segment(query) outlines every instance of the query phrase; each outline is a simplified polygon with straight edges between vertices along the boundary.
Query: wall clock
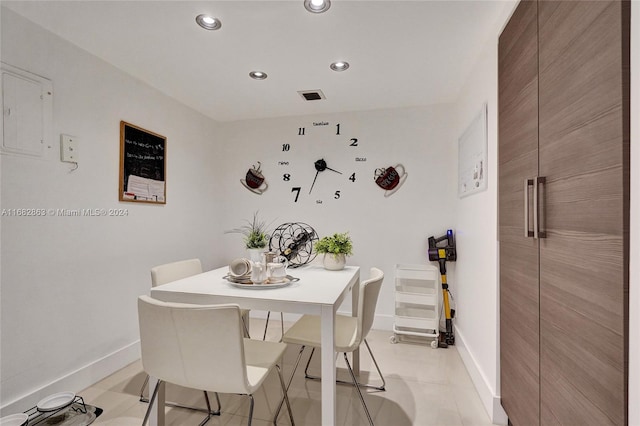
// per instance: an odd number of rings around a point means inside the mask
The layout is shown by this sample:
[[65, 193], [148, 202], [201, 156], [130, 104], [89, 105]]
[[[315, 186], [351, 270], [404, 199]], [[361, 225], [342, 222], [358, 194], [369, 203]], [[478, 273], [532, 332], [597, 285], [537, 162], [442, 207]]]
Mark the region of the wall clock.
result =
[[337, 202], [356, 187], [366, 181], [364, 168], [367, 160], [362, 142], [339, 122], [315, 121], [307, 123], [302, 123], [299, 127], [290, 129], [278, 148], [282, 155], [278, 163], [281, 186], [288, 192], [292, 203], [301, 203], [308, 202], [319, 204]]

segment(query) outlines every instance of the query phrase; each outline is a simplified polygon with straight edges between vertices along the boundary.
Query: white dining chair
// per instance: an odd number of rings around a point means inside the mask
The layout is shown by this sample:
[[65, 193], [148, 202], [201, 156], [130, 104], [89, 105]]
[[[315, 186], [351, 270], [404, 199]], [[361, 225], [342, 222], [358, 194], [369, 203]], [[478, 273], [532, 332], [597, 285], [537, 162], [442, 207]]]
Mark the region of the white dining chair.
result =
[[[250, 402], [248, 425], [252, 423], [254, 404], [253, 394], [258, 390], [268, 375], [276, 367], [292, 426], [294, 421], [279, 363], [287, 347], [284, 343], [248, 339], [243, 337], [241, 311], [237, 305], [198, 305], [162, 302], [147, 296], [139, 296], [138, 301], [140, 336], [143, 369], [150, 375], [158, 379], [142, 424], [146, 424], [159, 388], [166, 383], [172, 383], [185, 387], [208, 391], [248, 395]], [[201, 424], [206, 423], [210, 416]]]
[[[200, 259], [195, 258], [164, 264], [151, 268], [151, 285], [154, 287], [202, 273], [203, 271]], [[218, 395], [216, 397], [218, 404], [218, 409], [215, 411], [211, 411], [210, 403], [207, 392], [204, 392], [207, 409], [181, 404], [174, 402], [167, 402], [166, 405], [176, 407], [189, 409], [204, 412], [209, 416], [219, 414], [220, 406]], [[147, 375], [140, 390], [140, 401], [146, 403], [150, 401], [145, 395], [145, 390], [148, 384], [149, 376]], [[248, 327], [245, 325], [249, 314], [249, 310], [241, 310], [246, 337], [249, 337]]]
[[195, 258], [193, 259], [183, 260], [156, 266], [151, 269], [151, 273], [152, 287], [154, 287], [184, 278], [202, 273], [203, 271], [200, 259]]
[[[196, 258], [197, 259], [192, 259], [174, 262], [157, 266], [151, 269], [152, 288], [154, 287], [174, 281], [184, 278], [199, 274], [203, 272], [200, 260]], [[248, 321], [250, 311], [246, 309], [241, 309], [245, 337], [250, 337]]]
[[[373, 323], [378, 296], [384, 277], [384, 272], [377, 268], [371, 268], [369, 278], [361, 283], [359, 293], [357, 316], [335, 315], [335, 351], [343, 353], [352, 381], [348, 382], [336, 381], [340, 383], [347, 383], [355, 386], [370, 425], [374, 425], [363, 397], [360, 387], [371, 387], [384, 391], [386, 383], [368, 343], [366, 339]], [[315, 349], [321, 347], [321, 330], [320, 317], [312, 315], [304, 315], [285, 333], [282, 339], [283, 343], [302, 345], [287, 385], [287, 391], [291, 383], [305, 347], [313, 347], [305, 370], [305, 377], [311, 379], [321, 379], [309, 375], [307, 371]], [[382, 386], [375, 386], [358, 382], [346, 354], [358, 349], [363, 341], [367, 348], [382, 381]], [[276, 421], [284, 401], [281, 401], [275, 413], [274, 422]]]

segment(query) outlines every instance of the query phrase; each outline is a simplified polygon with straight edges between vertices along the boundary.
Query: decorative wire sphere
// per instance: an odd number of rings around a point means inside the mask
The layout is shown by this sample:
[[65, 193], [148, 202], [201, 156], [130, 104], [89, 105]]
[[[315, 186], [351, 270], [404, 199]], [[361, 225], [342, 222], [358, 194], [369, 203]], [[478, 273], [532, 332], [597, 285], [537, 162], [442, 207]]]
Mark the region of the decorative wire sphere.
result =
[[318, 255], [313, 250], [314, 244], [319, 239], [316, 232], [310, 225], [300, 222], [295, 222], [291, 223], [285, 223], [278, 226], [273, 232], [269, 241], [269, 250], [278, 252], [277, 253], [285, 256], [288, 248], [293, 248], [296, 253], [291, 253], [291, 257], [289, 260], [289, 267], [296, 268], [304, 265], [312, 261]]

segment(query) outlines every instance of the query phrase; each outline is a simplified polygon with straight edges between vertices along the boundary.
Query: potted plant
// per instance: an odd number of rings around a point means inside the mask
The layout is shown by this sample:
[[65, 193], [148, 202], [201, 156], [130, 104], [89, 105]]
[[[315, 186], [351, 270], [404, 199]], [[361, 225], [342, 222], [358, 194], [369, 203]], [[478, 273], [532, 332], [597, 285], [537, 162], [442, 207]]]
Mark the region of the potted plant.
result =
[[240, 227], [224, 232], [227, 233], [238, 233], [243, 235], [245, 246], [249, 252], [249, 256], [251, 260], [256, 262], [261, 260], [261, 255], [265, 250], [270, 238], [269, 231], [267, 230], [268, 226], [265, 221], [258, 219], [258, 212], [255, 212], [252, 221], [246, 221], [247, 223]]
[[331, 236], [325, 236], [315, 243], [315, 249], [317, 253], [323, 253], [324, 255], [323, 263], [325, 268], [331, 270], [340, 270], [344, 268], [346, 261], [346, 256], [352, 255], [352, 241], [347, 232], [343, 233], [336, 233]]

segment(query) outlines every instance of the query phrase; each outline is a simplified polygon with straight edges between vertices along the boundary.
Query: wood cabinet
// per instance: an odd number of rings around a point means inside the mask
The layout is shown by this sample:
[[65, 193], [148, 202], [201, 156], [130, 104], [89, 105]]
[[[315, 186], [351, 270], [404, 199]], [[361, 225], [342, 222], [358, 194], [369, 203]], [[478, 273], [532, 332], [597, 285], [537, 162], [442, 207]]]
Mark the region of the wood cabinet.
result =
[[521, 1], [499, 40], [499, 207], [500, 271], [500, 358], [502, 403], [513, 425], [552, 424], [627, 424], [628, 330], [629, 130], [629, 1]]
[[519, 5], [500, 38], [499, 51], [499, 222], [500, 244], [500, 333], [501, 346], [500, 357], [502, 403], [512, 422], [518, 425], [536, 425], [539, 418], [539, 279], [538, 274], [539, 240], [529, 237], [528, 225], [524, 236], [526, 222], [531, 224], [530, 209], [524, 210], [525, 195], [529, 199], [528, 180], [538, 175], [538, 67], [537, 44], [537, 2], [525, 1]]

